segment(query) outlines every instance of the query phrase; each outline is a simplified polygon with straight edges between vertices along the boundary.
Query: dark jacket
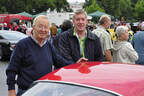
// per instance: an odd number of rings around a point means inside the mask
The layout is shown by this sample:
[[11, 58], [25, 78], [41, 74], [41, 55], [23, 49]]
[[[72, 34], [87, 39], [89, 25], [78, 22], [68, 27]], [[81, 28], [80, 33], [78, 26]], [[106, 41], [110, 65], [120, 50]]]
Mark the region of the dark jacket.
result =
[[[19, 88], [26, 90], [32, 83], [34, 81], [38, 79], [46, 74], [50, 72], [52, 72], [52, 65], [55, 65], [56, 68], [59, 68], [69, 64], [71, 63], [67, 61], [60, 56], [57, 52], [53, 46], [53, 45], [48, 42], [41, 47], [35, 42], [34, 41], [31, 37], [29, 37], [24, 39], [23, 39], [19, 42], [17, 44], [13, 51], [11, 58], [10, 63], [6, 71], [7, 76], [7, 80], [8, 88], [9, 90], [14, 89], [15, 89], [15, 83], [17, 83]], [[18, 75], [18, 78], [15, 80], [16, 75]]]
[[[76, 36], [73, 35], [74, 31], [73, 30], [75, 29], [70, 29], [72, 30], [68, 30], [67, 32], [62, 33], [61, 38], [59, 40], [59, 50], [61, 55], [66, 59], [74, 63], [82, 57], [80, 54], [80, 50], [79, 41]], [[92, 31], [87, 30], [87, 38], [85, 42], [85, 50], [84, 48], [85, 58], [89, 59], [87, 60], [90, 61], [100, 61], [104, 60], [103, 53], [102, 55], [102, 50], [99, 38], [94, 34], [90, 32]]]

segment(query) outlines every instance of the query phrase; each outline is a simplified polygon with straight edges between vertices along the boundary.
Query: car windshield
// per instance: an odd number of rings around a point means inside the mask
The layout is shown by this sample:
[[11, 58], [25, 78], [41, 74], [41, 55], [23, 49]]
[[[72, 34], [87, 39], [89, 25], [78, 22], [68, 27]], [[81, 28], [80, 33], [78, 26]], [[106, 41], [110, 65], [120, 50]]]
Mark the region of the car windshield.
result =
[[102, 90], [94, 88], [82, 86], [70, 84], [60, 83], [48, 83], [50, 82], [45, 83], [41, 82], [42, 83], [39, 83], [34, 86], [22, 95], [23, 96], [120, 96], [103, 90]]
[[3, 33], [2, 35], [5, 39], [12, 40], [19, 40], [28, 36], [24, 34], [19, 32], [9, 32], [7, 33]]

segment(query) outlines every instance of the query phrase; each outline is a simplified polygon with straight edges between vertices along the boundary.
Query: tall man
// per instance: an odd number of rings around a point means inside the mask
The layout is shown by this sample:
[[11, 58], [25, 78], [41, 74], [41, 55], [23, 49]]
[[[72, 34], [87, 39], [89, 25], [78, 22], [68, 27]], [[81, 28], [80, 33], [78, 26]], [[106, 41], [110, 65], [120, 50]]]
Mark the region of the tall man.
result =
[[108, 61], [112, 62], [111, 50], [113, 47], [110, 35], [106, 30], [110, 27], [111, 23], [111, 18], [109, 16], [105, 15], [101, 16], [101, 17], [99, 21], [99, 25], [98, 28], [93, 31], [93, 33], [97, 35], [100, 39], [103, 52], [103, 53], [105, 57], [106, 61]]
[[81, 9], [79, 10], [77, 10], [74, 15], [72, 20], [74, 25], [74, 28], [71, 29], [63, 33], [62, 34], [59, 40], [59, 46], [60, 54], [65, 58], [70, 61], [74, 63], [82, 57], [86, 59], [88, 59], [88, 61], [101, 61], [103, 60], [103, 56], [101, 47], [99, 38], [89, 30], [87, 29], [86, 28], [87, 22], [88, 24], [87, 16], [86, 12]]
[[[8, 94], [10, 96], [16, 96], [15, 87], [15, 83], [17, 83], [18, 87], [18, 91], [17, 96], [19, 96], [29, 88], [29, 87], [33, 82], [34, 81], [38, 79], [42, 76], [52, 71], [52, 65], [54, 64], [56, 68], [59, 68], [66, 65], [70, 64], [72, 62], [69, 62], [64, 59], [59, 55], [57, 54], [55, 49], [52, 44], [48, 42], [47, 37], [49, 29], [49, 22], [46, 16], [40, 15], [34, 19], [33, 26], [33, 35], [30, 37], [28, 37], [19, 41], [15, 47], [12, 54], [10, 61], [10, 63], [6, 71], [7, 79], [8, 91], [9, 89]], [[16, 75], [18, 76], [16, 79]]]

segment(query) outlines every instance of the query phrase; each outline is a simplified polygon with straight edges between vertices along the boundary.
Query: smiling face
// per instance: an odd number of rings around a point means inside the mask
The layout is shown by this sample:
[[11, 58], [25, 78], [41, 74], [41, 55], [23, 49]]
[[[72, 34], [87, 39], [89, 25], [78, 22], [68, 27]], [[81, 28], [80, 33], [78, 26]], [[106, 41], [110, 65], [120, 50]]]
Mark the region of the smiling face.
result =
[[81, 14], [76, 14], [73, 19], [73, 23], [75, 27], [75, 29], [77, 32], [81, 32], [85, 31], [86, 25], [88, 21], [87, 22], [87, 18], [85, 14], [83, 13], [79, 13]]
[[33, 28], [34, 34], [33, 35], [36, 40], [45, 40], [47, 38], [49, 30], [49, 24], [48, 19], [44, 18], [40, 18], [42, 17], [39, 18], [38, 17], [36, 21], [34, 26], [33, 24]]

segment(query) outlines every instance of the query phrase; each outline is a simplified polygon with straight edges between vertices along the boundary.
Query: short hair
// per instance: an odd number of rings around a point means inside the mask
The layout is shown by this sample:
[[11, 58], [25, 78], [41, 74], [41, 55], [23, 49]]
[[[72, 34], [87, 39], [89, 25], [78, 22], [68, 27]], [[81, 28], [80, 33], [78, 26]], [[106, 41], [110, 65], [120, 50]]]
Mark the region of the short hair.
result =
[[49, 21], [47, 17], [48, 16], [42, 15], [38, 15], [40, 16], [35, 17], [33, 21], [33, 26], [35, 26], [39, 18], [46, 19]]
[[99, 25], [101, 25], [108, 21], [108, 20], [112, 20], [111, 19], [108, 15], [102, 15], [99, 20]]
[[121, 34], [124, 34], [127, 29], [128, 31], [128, 27], [124, 26], [118, 26], [116, 29], [116, 36], [119, 38]]
[[73, 27], [73, 23], [69, 20], [65, 20], [62, 25], [61, 27], [62, 31], [62, 32], [67, 31], [67, 30], [72, 28]]
[[74, 19], [76, 15], [83, 14], [84, 14], [87, 19], [87, 15], [86, 11], [82, 10], [84, 9], [79, 9], [75, 11], [73, 18]]

